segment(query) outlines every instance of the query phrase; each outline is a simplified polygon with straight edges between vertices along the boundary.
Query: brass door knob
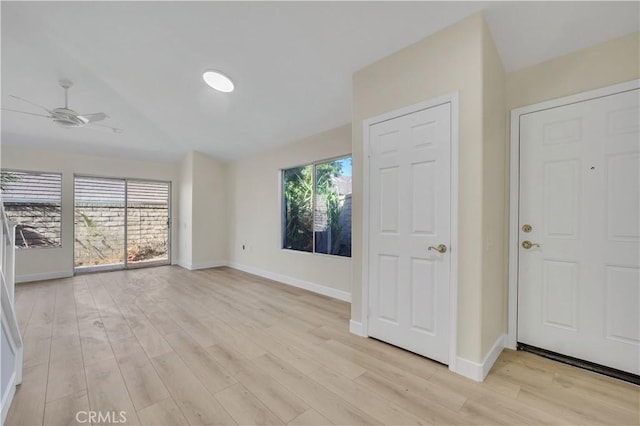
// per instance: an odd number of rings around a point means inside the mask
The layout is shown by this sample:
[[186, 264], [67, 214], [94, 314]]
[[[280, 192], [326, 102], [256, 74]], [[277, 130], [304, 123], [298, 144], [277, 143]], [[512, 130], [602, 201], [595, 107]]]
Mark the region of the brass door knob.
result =
[[541, 246], [537, 243], [533, 243], [530, 241], [526, 240], [522, 242], [522, 247], [527, 250], [532, 248], [533, 247], [539, 247]]
[[436, 247], [432, 246], [427, 247], [429, 251], [434, 250], [439, 252], [440, 253], [446, 253], [447, 249], [446, 245], [442, 244], [440, 244]]

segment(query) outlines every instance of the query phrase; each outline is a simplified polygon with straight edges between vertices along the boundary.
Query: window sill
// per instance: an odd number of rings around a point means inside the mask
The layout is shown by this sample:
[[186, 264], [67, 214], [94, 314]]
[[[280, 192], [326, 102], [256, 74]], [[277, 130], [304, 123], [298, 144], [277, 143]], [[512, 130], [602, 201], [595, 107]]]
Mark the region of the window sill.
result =
[[281, 248], [281, 251], [306, 255], [315, 256], [334, 258], [341, 259], [349, 260], [349, 261], [353, 258], [350, 256], [344, 256], [322, 253], [314, 252], [310, 252], [298, 250], [283, 248]]

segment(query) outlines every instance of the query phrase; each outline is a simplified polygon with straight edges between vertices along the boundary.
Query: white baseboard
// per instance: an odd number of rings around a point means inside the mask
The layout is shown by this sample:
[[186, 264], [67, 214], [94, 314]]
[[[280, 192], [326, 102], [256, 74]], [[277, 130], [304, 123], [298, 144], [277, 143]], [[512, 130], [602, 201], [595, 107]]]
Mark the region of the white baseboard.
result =
[[17, 275], [16, 278], [16, 283], [22, 283], [36, 281], [55, 279], [73, 277], [73, 271], [59, 271], [57, 272], [52, 272], [31, 274]]
[[296, 287], [304, 289], [343, 301], [351, 302], [351, 294], [347, 292], [322, 285], [279, 274], [253, 267], [229, 261], [228, 266], [251, 274], [256, 275]]
[[195, 270], [211, 268], [226, 266], [228, 265], [228, 261], [214, 261], [195, 263], [189, 263], [182, 261], [178, 261], [177, 264], [182, 267], [189, 270]]
[[497, 340], [491, 349], [485, 357], [482, 363], [477, 363], [457, 356], [454, 372], [461, 375], [478, 382], [482, 382], [485, 378], [501, 353], [504, 347], [505, 335], [501, 335]]
[[350, 333], [363, 337], [369, 337], [365, 335], [363, 326], [361, 322], [353, 321], [355, 320], [350, 320], [349, 327], [349, 329]]

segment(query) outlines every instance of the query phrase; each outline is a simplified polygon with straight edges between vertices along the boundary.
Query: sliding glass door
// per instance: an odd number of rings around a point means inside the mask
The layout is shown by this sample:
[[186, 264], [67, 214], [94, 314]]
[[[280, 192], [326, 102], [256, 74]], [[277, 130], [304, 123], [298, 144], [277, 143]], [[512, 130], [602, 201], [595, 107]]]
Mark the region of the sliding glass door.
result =
[[90, 177], [76, 177], [74, 183], [74, 214], [75, 218], [74, 237], [74, 265], [77, 270], [103, 270], [124, 268], [125, 264], [125, 191], [126, 181], [122, 179], [113, 179]]
[[74, 238], [74, 267], [77, 272], [84, 272], [164, 264], [168, 264], [170, 257], [170, 183], [127, 179], [76, 176], [74, 183], [74, 207], [75, 215]]
[[126, 223], [127, 249], [127, 266], [145, 266], [169, 263], [169, 225], [170, 221], [169, 208], [169, 184], [165, 182], [156, 182], [127, 180], [127, 219]]

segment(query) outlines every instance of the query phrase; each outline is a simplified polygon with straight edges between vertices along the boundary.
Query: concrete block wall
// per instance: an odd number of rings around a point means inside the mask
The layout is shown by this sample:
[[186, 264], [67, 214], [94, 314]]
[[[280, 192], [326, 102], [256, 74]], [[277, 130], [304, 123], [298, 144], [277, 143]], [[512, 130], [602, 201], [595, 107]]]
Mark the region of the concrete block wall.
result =
[[[112, 205], [77, 205], [75, 209], [75, 258], [76, 266], [84, 266], [122, 262], [124, 258], [124, 217], [125, 213], [122, 206]], [[127, 207], [127, 232], [129, 261], [142, 260], [147, 257], [154, 257], [167, 252], [168, 242], [168, 214], [166, 206], [141, 204]]]

